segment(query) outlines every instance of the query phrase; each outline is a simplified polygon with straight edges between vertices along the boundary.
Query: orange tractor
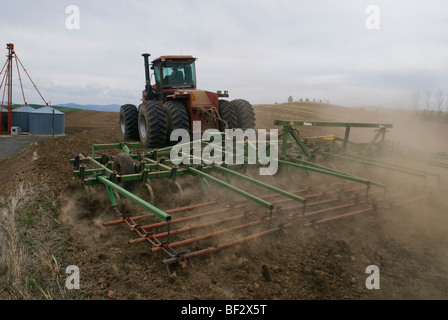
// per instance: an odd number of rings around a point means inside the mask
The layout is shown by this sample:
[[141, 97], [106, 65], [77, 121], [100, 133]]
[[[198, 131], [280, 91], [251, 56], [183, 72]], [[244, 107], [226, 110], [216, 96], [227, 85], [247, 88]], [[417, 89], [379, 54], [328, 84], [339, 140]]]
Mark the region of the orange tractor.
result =
[[[255, 127], [255, 114], [252, 106], [247, 100], [239, 99], [230, 101], [219, 98], [229, 97], [228, 92], [213, 92], [197, 89], [196, 81], [195, 62], [196, 58], [189, 56], [162, 56], [154, 60], [150, 66], [149, 61], [150, 54], [143, 53], [144, 60], [146, 84], [142, 94], [142, 102], [138, 108], [132, 104], [122, 105], [120, 111], [120, 126], [125, 141], [141, 141], [145, 147], [152, 148], [162, 147], [176, 143], [170, 140], [171, 132], [176, 129], [185, 129], [192, 135], [193, 121], [201, 121], [201, 131], [212, 128], [220, 130], [239, 128], [244, 129]], [[155, 84], [151, 85], [150, 67], [153, 71]]]

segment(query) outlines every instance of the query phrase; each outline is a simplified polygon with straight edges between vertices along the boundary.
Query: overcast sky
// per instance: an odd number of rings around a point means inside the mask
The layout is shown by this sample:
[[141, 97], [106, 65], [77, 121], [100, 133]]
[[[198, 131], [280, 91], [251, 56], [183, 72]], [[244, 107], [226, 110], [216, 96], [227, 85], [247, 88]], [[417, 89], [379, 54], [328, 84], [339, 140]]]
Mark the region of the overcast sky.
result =
[[[109, 104], [139, 103], [144, 85], [143, 52], [150, 52], [153, 58], [169, 54], [188, 54], [199, 58], [196, 63], [198, 87], [210, 91], [229, 90], [231, 99], [244, 98], [255, 104], [285, 102], [290, 95], [295, 99], [327, 100], [335, 104], [353, 106], [412, 107], [414, 92], [419, 92], [422, 106], [428, 89], [433, 96], [439, 89], [448, 94], [448, 1], [440, 0], [408, 1], [320, 0], [195, 0], [97, 1], [61, 0], [45, 1], [17, 0], [2, 3], [0, 9], [0, 48], [3, 52], [0, 62], [2, 68], [7, 57], [6, 43], [14, 43], [17, 54], [46, 100], [52, 103]], [[22, 75], [28, 104], [42, 102], [23, 72]], [[73, 25], [72, 12], [65, 13], [69, 4], [79, 7], [79, 29], [67, 28], [67, 18]], [[15, 103], [23, 103], [15, 74]]]

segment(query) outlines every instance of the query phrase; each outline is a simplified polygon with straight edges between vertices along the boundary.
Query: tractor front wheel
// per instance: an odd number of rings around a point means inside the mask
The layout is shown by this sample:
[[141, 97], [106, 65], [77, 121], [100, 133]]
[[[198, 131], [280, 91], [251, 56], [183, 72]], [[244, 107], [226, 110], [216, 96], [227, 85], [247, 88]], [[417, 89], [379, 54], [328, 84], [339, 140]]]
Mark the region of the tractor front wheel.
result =
[[131, 104], [126, 104], [120, 107], [120, 115], [119, 122], [124, 141], [138, 141], [139, 137], [137, 120], [138, 116], [138, 112], [136, 106]]
[[166, 132], [167, 128], [166, 123], [166, 117], [165, 113], [161, 104], [155, 101], [145, 101], [139, 106], [138, 115], [138, 128], [140, 140], [144, 145], [145, 147], [152, 148], [163, 147], [165, 144]]

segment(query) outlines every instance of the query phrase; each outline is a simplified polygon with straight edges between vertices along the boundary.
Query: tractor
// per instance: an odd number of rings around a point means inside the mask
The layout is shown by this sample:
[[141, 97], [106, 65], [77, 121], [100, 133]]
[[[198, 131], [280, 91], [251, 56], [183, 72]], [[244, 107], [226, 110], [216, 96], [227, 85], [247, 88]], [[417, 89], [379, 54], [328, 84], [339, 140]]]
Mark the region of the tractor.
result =
[[[148, 53], [143, 53], [146, 83], [145, 88], [142, 92], [142, 102], [138, 108], [132, 104], [121, 105], [119, 123], [125, 141], [141, 141], [146, 148], [158, 148], [176, 144], [170, 138], [172, 131], [176, 129], [185, 129], [192, 135], [193, 122], [200, 121], [202, 131], [213, 128], [222, 132], [226, 129], [233, 129], [237, 128], [246, 129], [255, 127], [255, 114], [252, 106], [248, 101], [241, 99], [229, 101], [221, 98], [229, 96], [228, 91], [221, 91], [213, 92], [197, 89], [195, 65], [196, 58], [189, 55], [176, 55], [162, 56], [153, 60], [150, 66]], [[151, 84], [150, 67], [153, 73], [155, 84]]]

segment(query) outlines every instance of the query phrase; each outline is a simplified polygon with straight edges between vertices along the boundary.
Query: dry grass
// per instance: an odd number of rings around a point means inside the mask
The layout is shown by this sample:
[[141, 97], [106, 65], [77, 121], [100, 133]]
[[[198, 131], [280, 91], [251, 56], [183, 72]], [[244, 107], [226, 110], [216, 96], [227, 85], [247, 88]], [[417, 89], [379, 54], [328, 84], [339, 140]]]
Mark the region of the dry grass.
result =
[[35, 188], [30, 185], [21, 183], [13, 194], [1, 201], [0, 212], [0, 299], [64, 299], [67, 295], [64, 283], [64, 270], [61, 271], [61, 262], [64, 252], [63, 247], [65, 242], [63, 232], [54, 232], [59, 227], [60, 223], [57, 218], [56, 204], [46, 188]]

